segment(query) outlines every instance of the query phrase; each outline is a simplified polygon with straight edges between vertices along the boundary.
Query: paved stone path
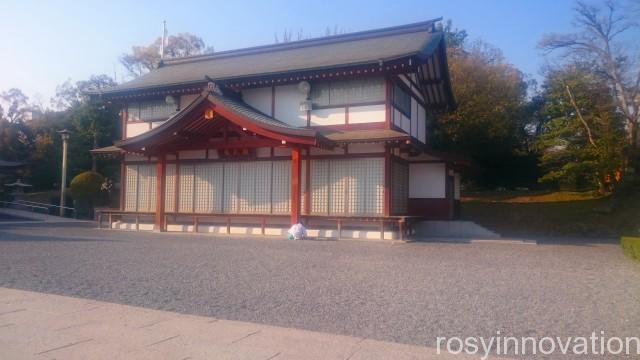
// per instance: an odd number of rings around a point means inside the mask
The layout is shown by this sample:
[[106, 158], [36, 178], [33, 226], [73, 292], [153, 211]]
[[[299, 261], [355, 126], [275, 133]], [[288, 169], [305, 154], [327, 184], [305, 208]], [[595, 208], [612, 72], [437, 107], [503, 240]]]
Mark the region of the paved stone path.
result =
[[309, 359], [369, 360], [378, 359], [471, 359], [471, 356], [438, 355], [435, 349], [345, 336], [189, 315], [89, 300], [4, 288], [0, 288], [0, 358], [13, 360], [28, 359], [65, 359], [69, 360], [164, 359], [251, 359], [260, 360]]

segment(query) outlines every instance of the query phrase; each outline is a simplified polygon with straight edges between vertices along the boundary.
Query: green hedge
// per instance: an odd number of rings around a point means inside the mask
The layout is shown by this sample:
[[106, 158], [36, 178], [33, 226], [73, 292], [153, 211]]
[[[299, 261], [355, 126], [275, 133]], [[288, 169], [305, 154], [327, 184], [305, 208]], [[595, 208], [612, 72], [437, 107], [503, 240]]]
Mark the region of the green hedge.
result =
[[640, 237], [621, 237], [621, 245], [624, 253], [633, 258], [640, 261]]

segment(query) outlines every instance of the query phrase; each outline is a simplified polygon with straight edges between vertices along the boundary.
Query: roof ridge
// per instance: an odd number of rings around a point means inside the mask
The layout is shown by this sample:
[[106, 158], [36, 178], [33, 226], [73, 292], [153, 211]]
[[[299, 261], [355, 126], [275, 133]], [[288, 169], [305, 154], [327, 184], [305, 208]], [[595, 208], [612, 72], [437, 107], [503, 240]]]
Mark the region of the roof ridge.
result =
[[279, 51], [328, 44], [360, 40], [364, 38], [370, 38], [381, 37], [428, 30], [433, 31], [435, 22], [443, 20], [441, 17], [424, 21], [389, 27], [367, 30], [344, 34], [311, 38], [302, 40], [243, 48], [211, 53], [212, 54], [202, 54], [170, 59], [165, 59], [160, 62], [159, 67], [223, 58], [228, 57], [248, 55], [273, 51]]

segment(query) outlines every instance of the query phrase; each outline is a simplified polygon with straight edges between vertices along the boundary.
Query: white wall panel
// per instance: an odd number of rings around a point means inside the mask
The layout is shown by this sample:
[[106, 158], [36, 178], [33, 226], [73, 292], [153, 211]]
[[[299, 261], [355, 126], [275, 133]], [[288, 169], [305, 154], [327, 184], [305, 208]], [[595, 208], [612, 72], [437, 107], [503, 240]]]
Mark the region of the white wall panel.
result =
[[393, 115], [393, 124], [400, 128], [402, 128], [402, 113], [398, 110], [394, 108], [392, 113]]
[[411, 119], [406, 116], [403, 114], [401, 115], [402, 119], [401, 126], [402, 130], [408, 134], [410, 134], [411, 128], [410, 130], [411, 124]]
[[349, 123], [352, 124], [362, 123], [377, 122], [384, 122], [386, 117], [385, 104], [379, 105], [355, 106], [349, 107]]
[[146, 132], [149, 131], [149, 123], [145, 122], [141, 122], [139, 123], [127, 123], [126, 126], [126, 137], [129, 138], [136, 136], [137, 136]]
[[262, 147], [264, 148], [257, 148], [256, 151], [256, 156], [259, 157], [263, 158], [266, 157], [270, 157], [271, 155], [271, 148], [267, 147]]
[[242, 97], [244, 101], [251, 106], [267, 115], [271, 115], [272, 109], [272, 87], [262, 87], [264, 88], [246, 89], [242, 90]]
[[302, 127], [307, 125], [307, 118], [306, 111], [300, 111], [300, 103], [306, 99], [306, 95], [300, 92], [297, 85], [276, 86], [275, 91], [275, 113], [274, 118], [294, 126]]
[[384, 153], [385, 148], [383, 144], [355, 143], [348, 145], [348, 151], [350, 154], [365, 153]]
[[345, 124], [345, 110], [344, 106], [339, 108], [317, 109], [311, 111], [310, 121], [311, 125], [319, 126], [328, 125], [336, 125]]
[[274, 156], [290, 156], [291, 154], [291, 149], [286, 147], [275, 147], [274, 150]]
[[417, 135], [418, 140], [424, 143], [426, 143], [426, 128], [427, 124], [426, 119], [426, 114], [425, 110], [422, 106], [418, 104], [418, 137]]
[[180, 151], [179, 154], [179, 159], [205, 159], [206, 157], [206, 150], [186, 150], [184, 151]]
[[200, 94], [188, 94], [186, 95], [182, 95], [180, 98], [180, 104], [179, 102], [180, 109], [182, 109], [186, 107], [194, 101], [199, 95]]
[[445, 198], [446, 194], [446, 190], [445, 186], [446, 182], [446, 167], [444, 163], [415, 163], [410, 165], [409, 198]]
[[412, 101], [411, 122], [411, 136], [415, 138], [418, 138], [418, 105], [419, 105], [416, 99], [412, 97]]

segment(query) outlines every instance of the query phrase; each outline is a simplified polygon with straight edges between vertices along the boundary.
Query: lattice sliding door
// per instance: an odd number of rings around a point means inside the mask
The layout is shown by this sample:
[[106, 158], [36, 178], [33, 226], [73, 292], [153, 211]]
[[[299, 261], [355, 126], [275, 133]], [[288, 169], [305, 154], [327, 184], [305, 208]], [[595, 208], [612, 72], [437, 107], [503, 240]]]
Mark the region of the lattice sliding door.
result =
[[138, 182], [138, 165], [126, 165], [125, 182], [126, 180], [125, 191], [125, 205], [124, 209], [127, 211], [137, 211]]
[[199, 213], [218, 213], [222, 211], [222, 199], [223, 169], [224, 165], [219, 162], [214, 164], [200, 164], [194, 166], [194, 212]]
[[223, 205], [223, 213], [237, 213], [239, 209], [240, 176], [240, 163], [224, 163], [224, 182]]
[[179, 169], [180, 173], [180, 178], [179, 182], [180, 186], [179, 191], [179, 201], [178, 208], [179, 212], [186, 213], [192, 213], [194, 210], [194, 199], [195, 173], [194, 165], [190, 164], [181, 164]]
[[317, 215], [340, 215], [344, 216], [371, 215], [382, 215], [384, 210], [384, 158], [368, 158], [366, 159], [330, 160], [311, 160], [311, 213]]
[[312, 160], [311, 163], [310, 177], [311, 195], [311, 214], [318, 215], [327, 215], [329, 212], [328, 204], [329, 196], [329, 160]]
[[166, 164], [165, 193], [165, 212], [175, 212], [175, 208], [176, 178], [176, 164]]
[[151, 212], [155, 211], [156, 199], [156, 171], [155, 164], [146, 164], [142, 165], [126, 165], [126, 172], [125, 199], [125, 210], [129, 211], [146, 212]]
[[273, 170], [272, 172], [271, 193], [272, 213], [277, 214], [286, 214], [290, 212], [290, 188], [291, 166], [291, 161], [272, 161]]

